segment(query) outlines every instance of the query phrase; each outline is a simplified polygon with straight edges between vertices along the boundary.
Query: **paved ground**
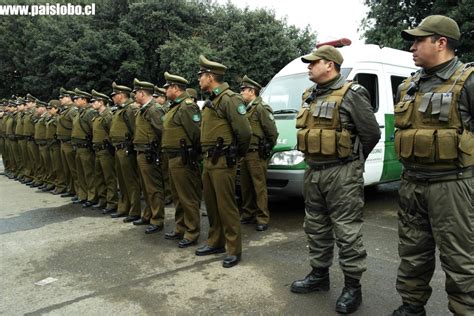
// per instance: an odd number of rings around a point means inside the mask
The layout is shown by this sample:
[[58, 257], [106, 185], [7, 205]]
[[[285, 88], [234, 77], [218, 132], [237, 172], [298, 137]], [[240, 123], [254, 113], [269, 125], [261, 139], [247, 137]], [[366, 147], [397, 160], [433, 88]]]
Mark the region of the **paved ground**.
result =
[[[300, 295], [290, 293], [289, 286], [293, 280], [305, 276], [309, 270], [305, 240], [302, 224], [304, 214], [303, 203], [298, 200], [281, 200], [270, 203], [273, 214], [270, 230], [262, 233], [255, 231], [253, 226], [243, 226], [244, 251], [242, 264], [230, 269], [221, 268], [222, 255], [195, 257], [194, 249], [179, 249], [174, 241], [164, 240], [163, 232], [153, 235], [144, 235], [144, 228], [122, 223], [121, 219], [111, 219], [92, 210], [84, 210], [65, 199], [46, 193], [41, 193], [0, 175], [0, 314], [13, 315], [78, 315], [186, 315], [190, 314], [211, 315], [335, 315], [334, 305], [342, 287], [343, 278], [336, 263], [331, 270], [331, 292]], [[368, 270], [363, 279], [364, 303], [355, 315], [386, 315], [400, 304], [394, 285], [398, 261], [397, 256], [396, 183], [367, 189], [364, 235], [365, 244], [368, 251]], [[447, 302], [443, 288], [444, 276], [438, 267], [432, 282], [433, 294], [427, 307], [429, 315], [448, 315]], [[173, 228], [173, 208], [166, 208], [166, 231]], [[57, 278], [56, 282], [40, 287], [34, 283], [48, 277]], [[207, 218], [203, 216], [201, 242], [207, 237]]]

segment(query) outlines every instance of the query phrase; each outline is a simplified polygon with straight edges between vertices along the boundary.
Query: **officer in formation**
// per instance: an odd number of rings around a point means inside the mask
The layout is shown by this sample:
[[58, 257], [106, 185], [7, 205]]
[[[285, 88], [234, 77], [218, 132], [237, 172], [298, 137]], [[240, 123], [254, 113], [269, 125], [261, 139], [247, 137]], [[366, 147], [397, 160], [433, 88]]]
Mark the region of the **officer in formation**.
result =
[[246, 154], [250, 144], [251, 130], [250, 125], [246, 117], [246, 107], [240, 95], [230, 90], [229, 86], [223, 79], [227, 67], [220, 63], [208, 60], [205, 56], [201, 55], [199, 59], [200, 66], [199, 77], [200, 89], [210, 94], [203, 110], [200, 141], [204, 158], [202, 179], [203, 185], [203, 192], [210, 226], [207, 245], [199, 247], [196, 251], [196, 255], [201, 256], [228, 252], [223, 262], [223, 267], [227, 268], [235, 266], [241, 259], [242, 247], [240, 220], [239, 212], [235, 198], [235, 180], [238, 160]]
[[364, 161], [380, 139], [380, 130], [371, 106], [369, 92], [357, 83], [347, 82], [339, 73], [344, 58], [336, 48], [326, 45], [300, 58], [304, 63], [308, 63], [309, 79], [316, 84], [304, 92], [302, 106], [297, 117], [297, 147], [305, 156], [305, 160], [308, 165], [304, 179], [305, 216], [304, 227], [308, 240], [312, 271], [302, 280], [293, 281], [291, 291], [295, 293], [307, 293], [315, 291], [326, 291], [330, 290], [329, 268], [332, 264], [334, 243], [339, 247], [339, 263], [344, 275], [344, 288], [336, 303], [336, 311], [340, 313], [351, 313], [357, 310], [362, 300], [360, 279], [366, 268], [366, 258], [367, 254], [362, 241], [362, 232], [364, 196], [363, 179]]
[[46, 168], [50, 168], [52, 173], [53, 184], [55, 188], [52, 193], [56, 195], [66, 192], [67, 184], [65, 174], [65, 169], [62, 164], [60, 142], [57, 138], [57, 120], [60, 107], [60, 101], [55, 99], [49, 102], [46, 108], [48, 109], [49, 119], [46, 124], [46, 135], [47, 145], [49, 149], [51, 164]]
[[415, 65], [422, 68], [400, 85], [397, 96], [398, 102], [395, 107], [395, 146], [397, 154], [404, 167], [399, 193], [399, 255], [401, 260], [397, 275], [396, 288], [404, 302], [392, 315], [425, 315], [425, 306], [432, 292], [429, 284], [435, 269], [435, 248], [439, 249], [441, 264], [446, 276], [445, 288], [449, 303], [448, 308], [454, 315], [474, 315], [474, 240], [473, 236], [474, 206], [474, 64], [463, 64], [455, 55], [455, 49], [459, 46], [460, 32], [457, 22], [445, 16], [433, 15], [423, 20], [418, 27], [401, 32], [403, 39], [412, 42], [411, 50]]
[[168, 158], [171, 190], [175, 207], [175, 221], [176, 225], [174, 231], [165, 234], [165, 238], [179, 240], [178, 247], [183, 248], [196, 244], [200, 231], [200, 213], [199, 215], [202, 188], [199, 165], [200, 155], [200, 127], [201, 117], [199, 108], [186, 91], [188, 82], [185, 78], [165, 72], [165, 83], [166, 96], [170, 102], [170, 108], [164, 117], [163, 128], [162, 149]]
[[240, 223], [245, 224], [256, 223], [256, 231], [265, 231], [268, 227], [270, 216], [268, 208], [267, 187], [266, 183], [268, 158], [270, 157], [271, 151], [276, 143], [278, 135], [277, 129], [270, 106], [263, 102], [259, 94], [261, 89], [261, 85], [248, 77], [244, 75], [240, 88], [242, 98], [247, 105], [246, 116], [250, 123], [252, 134], [249, 149], [243, 158], [240, 162], [240, 177], [242, 197], [242, 213]]

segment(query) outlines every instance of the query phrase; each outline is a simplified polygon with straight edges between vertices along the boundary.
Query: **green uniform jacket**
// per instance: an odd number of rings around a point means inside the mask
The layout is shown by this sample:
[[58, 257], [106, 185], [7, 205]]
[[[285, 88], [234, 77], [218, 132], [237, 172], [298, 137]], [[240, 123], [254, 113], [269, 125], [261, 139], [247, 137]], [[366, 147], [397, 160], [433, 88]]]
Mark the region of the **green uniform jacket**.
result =
[[259, 144], [260, 140], [264, 139], [271, 144], [272, 148], [275, 145], [278, 137], [278, 133], [276, 125], [274, 119], [272, 110], [270, 106], [263, 102], [261, 97], [259, 96], [248, 104], [247, 109], [247, 117], [249, 121], [250, 125], [252, 129], [252, 134], [250, 146], [250, 149], [257, 149]]
[[162, 131], [163, 129], [163, 124], [162, 119], [165, 114], [161, 106], [152, 98], [149, 103], [145, 104], [137, 111], [135, 119], [135, 132], [134, 136], [133, 143], [139, 145], [146, 145], [150, 144], [155, 141], [161, 142]]

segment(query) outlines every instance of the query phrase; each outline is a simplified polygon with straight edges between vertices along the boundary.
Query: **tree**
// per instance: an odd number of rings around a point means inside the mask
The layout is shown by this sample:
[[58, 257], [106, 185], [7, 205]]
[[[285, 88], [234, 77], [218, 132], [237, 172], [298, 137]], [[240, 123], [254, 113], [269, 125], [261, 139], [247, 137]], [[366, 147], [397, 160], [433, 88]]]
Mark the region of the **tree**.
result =
[[458, 23], [462, 35], [461, 42], [461, 46], [457, 51], [458, 56], [465, 62], [474, 61], [474, 2], [470, 0], [400, 0], [396, 1], [392, 0], [365, 0], [365, 4], [370, 8], [368, 15], [362, 21], [361, 27], [364, 32], [364, 36], [367, 43], [407, 50], [409, 49], [410, 43], [402, 39], [400, 35], [402, 30], [415, 27], [427, 16], [437, 14], [445, 15], [451, 17]]

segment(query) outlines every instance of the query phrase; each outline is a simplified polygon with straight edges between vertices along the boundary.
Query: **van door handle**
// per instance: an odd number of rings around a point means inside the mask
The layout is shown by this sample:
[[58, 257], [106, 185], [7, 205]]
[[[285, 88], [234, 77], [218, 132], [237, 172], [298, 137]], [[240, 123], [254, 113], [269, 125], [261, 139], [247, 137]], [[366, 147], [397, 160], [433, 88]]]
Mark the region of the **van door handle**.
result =
[[386, 126], [382, 125], [379, 125], [379, 128], [384, 128]]

